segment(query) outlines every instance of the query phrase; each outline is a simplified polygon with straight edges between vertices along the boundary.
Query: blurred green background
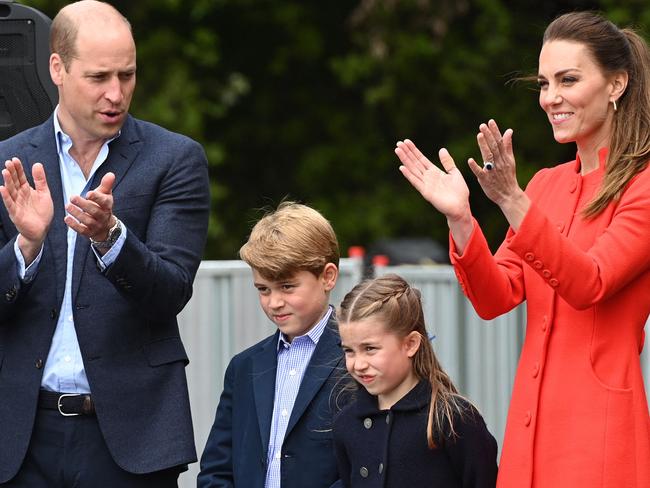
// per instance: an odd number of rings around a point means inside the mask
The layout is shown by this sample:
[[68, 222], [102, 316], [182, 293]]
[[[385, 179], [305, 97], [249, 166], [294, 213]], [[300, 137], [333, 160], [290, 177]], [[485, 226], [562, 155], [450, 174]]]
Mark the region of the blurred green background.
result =
[[[396, 140], [410, 137], [433, 159], [440, 147], [448, 147], [469, 182], [472, 208], [494, 249], [501, 242], [507, 221], [481, 191], [466, 164], [467, 157], [480, 157], [475, 138], [479, 124], [493, 117], [503, 129], [513, 127], [519, 181], [523, 186], [538, 168], [574, 158], [575, 146], [555, 144], [547, 119], [538, 105], [535, 86], [511, 82], [515, 77], [535, 73], [543, 28], [557, 15], [571, 10], [596, 9], [618, 24], [634, 26], [647, 36], [650, 19], [650, 3], [646, 0], [557, 1], [441, 0], [120, 0], [110, 1], [131, 21], [138, 48], [138, 83], [131, 113], [192, 137], [203, 144], [209, 157], [212, 186], [212, 215], [205, 259], [233, 259], [264, 206], [275, 205], [285, 197], [313, 205], [331, 219], [344, 251], [351, 245], [367, 246], [378, 239], [390, 237], [431, 237], [447, 247], [447, 224], [401, 176], [393, 150]], [[18, 2], [38, 9], [52, 18], [66, 0], [26, 0]]]

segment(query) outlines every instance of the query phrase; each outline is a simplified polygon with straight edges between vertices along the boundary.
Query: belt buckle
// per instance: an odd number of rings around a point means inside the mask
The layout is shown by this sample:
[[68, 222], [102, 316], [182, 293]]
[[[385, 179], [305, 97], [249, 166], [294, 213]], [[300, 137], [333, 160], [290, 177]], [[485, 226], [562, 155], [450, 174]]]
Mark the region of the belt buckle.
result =
[[62, 409], [62, 399], [65, 397], [74, 397], [83, 396], [79, 394], [61, 394], [58, 399], [57, 403], [57, 407], [60, 414], [67, 417], [72, 416], [77, 416], [82, 415], [79, 413], [65, 413]]

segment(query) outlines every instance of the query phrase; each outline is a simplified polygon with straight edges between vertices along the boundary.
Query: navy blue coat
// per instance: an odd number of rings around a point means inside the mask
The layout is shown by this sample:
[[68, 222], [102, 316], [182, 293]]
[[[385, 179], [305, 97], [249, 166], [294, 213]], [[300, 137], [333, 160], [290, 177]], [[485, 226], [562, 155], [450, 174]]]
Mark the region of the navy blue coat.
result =
[[[201, 458], [201, 471], [198, 477], [198, 488], [230, 487], [245, 488], [263, 488], [267, 469], [267, 455], [274, 402], [277, 359], [278, 331], [276, 333], [234, 357], [228, 366], [225, 374], [224, 387], [211, 431]], [[331, 318], [318, 343], [303, 377], [290, 418], [282, 448], [281, 475], [282, 488], [327, 488], [339, 482], [332, 440], [332, 424], [337, 385], [344, 370], [343, 357], [335, 320]]]
[[480, 414], [467, 401], [462, 401], [465, 412], [462, 417], [454, 416], [454, 427], [457, 437], [453, 437], [447, 425], [442, 436], [434, 437], [437, 447], [433, 449], [428, 449], [426, 433], [431, 390], [429, 381], [420, 381], [413, 389], [388, 410], [379, 411], [376, 397], [371, 395], [363, 388], [359, 388], [356, 400], [348, 406], [335, 418], [334, 435], [338, 466], [344, 486], [348, 488], [406, 487], [411, 488], [495, 488], [497, 472], [497, 443], [488, 430]]
[[[206, 157], [200, 145], [188, 138], [128, 116], [119, 137], [110, 143], [108, 157], [93, 177], [91, 188], [95, 188], [108, 170], [117, 175], [114, 187], [114, 213], [127, 228], [127, 237], [118, 258], [104, 273], [100, 271], [88, 239], [78, 235], [75, 249], [72, 282], [72, 302], [75, 327], [101, 430], [115, 462], [127, 471], [141, 474], [196, 461], [185, 369], [188, 359], [180, 338], [176, 317], [191, 296], [193, 280], [201, 258], [207, 233], [209, 205], [209, 188]], [[0, 143], [0, 158], [20, 157], [30, 180], [32, 164], [42, 162], [54, 204], [54, 217], [47, 236], [36, 276], [28, 286], [20, 282], [13, 245], [18, 233], [0, 200], [0, 439], [0, 484], [15, 476], [26, 454], [34, 423], [42, 374], [62, 303], [66, 269], [66, 232], [63, 193], [52, 118], [44, 123]]]

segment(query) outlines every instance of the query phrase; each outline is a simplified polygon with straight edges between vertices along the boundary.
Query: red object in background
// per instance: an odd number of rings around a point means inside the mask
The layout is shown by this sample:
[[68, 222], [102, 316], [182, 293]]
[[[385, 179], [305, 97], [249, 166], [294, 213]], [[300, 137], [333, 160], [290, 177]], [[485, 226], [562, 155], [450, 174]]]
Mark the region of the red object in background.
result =
[[387, 255], [379, 254], [381, 255], [377, 255], [373, 256], [372, 260], [372, 264], [375, 266], [387, 266], [389, 263], [389, 258]]
[[348, 249], [348, 257], [353, 258], [363, 258], [365, 255], [365, 248], [361, 246], [350, 246]]

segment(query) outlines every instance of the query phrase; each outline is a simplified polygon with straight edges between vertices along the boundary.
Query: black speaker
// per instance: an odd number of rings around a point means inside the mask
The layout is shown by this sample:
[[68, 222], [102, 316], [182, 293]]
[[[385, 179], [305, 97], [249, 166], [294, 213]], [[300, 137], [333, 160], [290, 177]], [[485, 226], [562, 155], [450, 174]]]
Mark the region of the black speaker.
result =
[[58, 92], [49, 75], [49, 33], [51, 20], [42, 13], [32, 8], [6, 1], [0, 1], [0, 141], [17, 133], [41, 123], [50, 116], [58, 100]]

